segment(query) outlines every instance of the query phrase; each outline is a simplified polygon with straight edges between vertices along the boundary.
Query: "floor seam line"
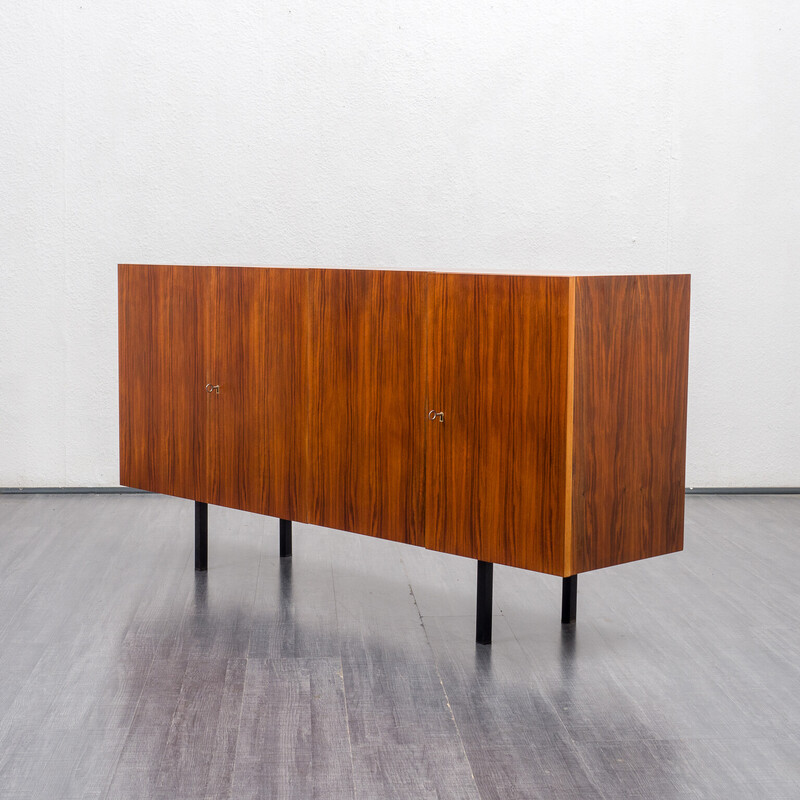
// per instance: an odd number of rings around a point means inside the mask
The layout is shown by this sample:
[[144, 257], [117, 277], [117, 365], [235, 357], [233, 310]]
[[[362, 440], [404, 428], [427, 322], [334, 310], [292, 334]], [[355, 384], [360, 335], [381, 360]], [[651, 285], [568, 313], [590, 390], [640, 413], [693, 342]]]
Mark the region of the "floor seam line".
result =
[[472, 780], [477, 795], [479, 799], [482, 797], [476, 779], [473, 765], [466, 750], [466, 747], [444, 684], [439, 667], [438, 660], [435, 652], [431, 644], [429, 635], [415, 595], [404, 559], [400, 556], [400, 560], [407, 578], [409, 590], [422, 627], [425, 634], [426, 641], [431, 652], [434, 668], [436, 672], [452, 722], [466, 762], [469, 767]]
[[353, 789], [353, 798], [356, 800], [356, 784], [355, 765], [353, 755], [353, 746], [350, 719], [345, 680], [344, 679], [344, 662], [342, 657], [341, 642], [341, 630], [339, 621], [338, 604], [336, 594], [336, 584], [332, 558], [330, 559], [331, 579], [331, 583], [333, 595], [339, 655], [340, 672], [345, 714], [345, 721], [347, 732], [348, 745], [350, 756], [351, 774]]

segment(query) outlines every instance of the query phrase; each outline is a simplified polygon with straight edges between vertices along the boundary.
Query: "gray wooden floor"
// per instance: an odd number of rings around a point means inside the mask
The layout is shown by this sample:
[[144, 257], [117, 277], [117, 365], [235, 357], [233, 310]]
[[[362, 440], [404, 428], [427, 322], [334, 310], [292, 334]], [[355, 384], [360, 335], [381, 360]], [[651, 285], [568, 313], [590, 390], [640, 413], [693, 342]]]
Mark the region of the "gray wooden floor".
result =
[[800, 795], [800, 496], [688, 497], [685, 552], [580, 576], [577, 626], [561, 628], [559, 579], [496, 566], [494, 645], [474, 645], [475, 562], [339, 532], [295, 524], [293, 559], [279, 560], [277, 520], [210, 508], [209, 573], [193, 572], [193, 504], [151, 495], [0, 496], [0, 798], [362, 798], [539, 798], [794, 798]]

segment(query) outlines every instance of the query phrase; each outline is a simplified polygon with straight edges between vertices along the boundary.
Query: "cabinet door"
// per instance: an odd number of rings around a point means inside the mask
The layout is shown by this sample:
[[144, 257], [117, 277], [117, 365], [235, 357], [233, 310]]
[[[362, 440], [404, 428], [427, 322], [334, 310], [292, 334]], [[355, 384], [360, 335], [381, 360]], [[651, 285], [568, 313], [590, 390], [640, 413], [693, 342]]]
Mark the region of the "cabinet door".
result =
[[444, 421], [427, 421], [426, 547], [474, 558], [557, 574], [563, 573], [566, 475], [569, 278], [438, 274], [430, 300], [428, 381], [431, 410], [444, 413]]
[[193, 267], [119, 265], [120, 480], [123, 485], [183, 497], [203, 500], [206, 495], [206, 416], [209, 397], [204, 390], [205, 379], [203, 366], [206, 359], [206, 304], [201, 271]]
[[211, 503], [293, 520], [304, 520], [306, 511], [304, 466], [307, 405], [306, 357], [307, 343], [307, 278], [305, 270], [225, 267], [212, 269], [214, 292], [212, 307], [213, 328], [210, 382], [219, 385], [219, 393], [213, 393], [214, 418], [209, 440], [209, 478]]
[[322, 525], [414, 544], [424, 544], [424, 444], [426, 417], [425, 376], [426, 273], [343, 270], [309, 270], [310, 346], [309, 484], [312, 497], [310, 521]]

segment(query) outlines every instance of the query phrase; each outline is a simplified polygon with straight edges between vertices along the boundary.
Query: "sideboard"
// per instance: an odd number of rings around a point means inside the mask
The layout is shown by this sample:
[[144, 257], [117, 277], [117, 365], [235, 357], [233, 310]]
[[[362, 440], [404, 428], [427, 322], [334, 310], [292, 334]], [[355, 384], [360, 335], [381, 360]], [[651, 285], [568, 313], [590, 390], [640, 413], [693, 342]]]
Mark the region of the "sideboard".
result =
[[689, 275], [544, 276], [332, 269], [119, 265], [119, 360], [120, 480], [123, 485], [195, 500], [195, 568], [207, 567], [207, 503], [279, 517], [281, 556], [291, 554], [291, 521], [325, 526], [443, 551], [478, 560], [477, 641], [491, 642], [492, 564], [499, 563], [563, 577], [562, 623], [575, 621], [578, 573], [682, 550], [683, 540], [690, 282]]

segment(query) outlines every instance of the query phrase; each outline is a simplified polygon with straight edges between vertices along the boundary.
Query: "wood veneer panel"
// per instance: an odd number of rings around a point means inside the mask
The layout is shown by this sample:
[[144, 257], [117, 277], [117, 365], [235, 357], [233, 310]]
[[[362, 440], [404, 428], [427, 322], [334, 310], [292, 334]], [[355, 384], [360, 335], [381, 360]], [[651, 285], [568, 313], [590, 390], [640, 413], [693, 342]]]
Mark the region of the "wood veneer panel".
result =
[[196, 267], [120, 265], [118, 273], [119, 288], [120, 480], [122, 485], [198, 500], [206, 500], [205, 459], [205, 428], [208, 397], [203, 390], [206, 333], [204, 314], [205, 305], [204, 274]]
[[316, 524], [414, 544], [424, 544], [424, 448], [426, 419], [425, 392], [425, 330], [427, 273], [348, 270], [309, 270], [309, 357], [310, 369], [309, 460], [310, 521]]
[[207, 382], [221, 386], [218, 394], [209, 395], [213, 414], [209, 437], [209, 494], [215, 504], [298, 521], [306, 518], [306, 480], [305, 475], [307, 408], [306, 352], [307, 332], [307, 270], [222, 267], [205, 271], [214, 290], [211, 306], [213, 354], [209, 361]]
[[429, 319], [429, 364], [430, 408], [445, 413], [445, 423], [428, 422], [426, 516], [426, 547], [459, 555], [562, 575], [564, 554], [569, 294], [569, 278], [549, 277], [436, 274]]
[[683, 546], [690, 275], [664, 276], [588, 277], [576, 278], [574, 413], [573, 551], [571, 569], [574, 573], [680, 550]]

